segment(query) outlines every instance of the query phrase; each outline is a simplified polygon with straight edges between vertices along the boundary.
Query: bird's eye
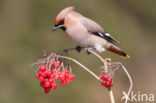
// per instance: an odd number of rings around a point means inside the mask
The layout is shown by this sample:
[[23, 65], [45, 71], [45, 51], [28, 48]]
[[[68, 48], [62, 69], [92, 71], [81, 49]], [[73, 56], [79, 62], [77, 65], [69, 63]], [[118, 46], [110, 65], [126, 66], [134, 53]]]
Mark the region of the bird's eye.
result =
[[64, 20], [66, 19], [63, 19], [59, 24], [59, 25], [63, 25], [64, 24]]

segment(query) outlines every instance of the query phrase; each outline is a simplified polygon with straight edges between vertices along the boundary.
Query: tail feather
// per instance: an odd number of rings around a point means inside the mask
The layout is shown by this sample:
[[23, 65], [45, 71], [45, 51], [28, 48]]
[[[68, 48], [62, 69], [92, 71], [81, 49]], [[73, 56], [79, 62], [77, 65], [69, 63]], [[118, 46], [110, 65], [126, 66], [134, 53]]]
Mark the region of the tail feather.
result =
[[114, 45], [110, 45], [108, 48], [109, 51], [116, 53], [126, 58], [130, 58], [130, 56], [124, 52], [116, 46]]

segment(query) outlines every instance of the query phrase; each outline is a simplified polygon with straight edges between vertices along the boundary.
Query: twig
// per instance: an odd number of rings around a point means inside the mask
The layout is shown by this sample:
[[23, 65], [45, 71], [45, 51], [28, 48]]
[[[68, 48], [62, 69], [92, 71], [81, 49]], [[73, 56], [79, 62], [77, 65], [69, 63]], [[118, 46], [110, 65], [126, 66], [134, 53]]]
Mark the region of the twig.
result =
[[[132, 89], [133, 85], [132, 79], [129, 73], [126, 68], [121, 64], [123, 63], [117, 62], [113, 62], [113, 64], [117, 64], [120, 65], [126, 74], [130, 82], [130, 86], [128, 90], [127, 96], [129, 97], [130, 93]], [[126, 98], [125, 103], [129, 102], [128, 101], [128, 98]]]
[[108, 88], [109, 93], [110, 97], [111, 103], [115, 103], [114, 98], [113, 92], [111, 88]]
[[[130, 83], [130, 85], [127, 95], [129, 97], [131, 91], [133, 86], [133, 83], [130, 75], [124, 66], [120, 63], [120, 64], [127, 75], [129, 79]], [[128, 98], [126, 98], [125, 103], [129, 102], [128, 101]]]

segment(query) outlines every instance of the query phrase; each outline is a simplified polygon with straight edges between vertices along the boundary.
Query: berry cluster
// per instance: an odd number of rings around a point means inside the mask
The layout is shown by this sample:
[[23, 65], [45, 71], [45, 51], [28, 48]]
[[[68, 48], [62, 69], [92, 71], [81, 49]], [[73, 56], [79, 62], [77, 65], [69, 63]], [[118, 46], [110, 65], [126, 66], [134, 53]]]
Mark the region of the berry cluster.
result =
[[108, 75], [104, 75], [100, 74], [99, 77], [102, 81], [101, 82], [102, 85], [108, 88], [108, 87], [112, 87], [113, 86], [112, 81], [113, 78], [112, 77]]
[[47, 68], [49, 67], [45, 65], [41, 65], [40, 68], [36, 74], [35, 77], [40, 80], [40, 85], [43, 89], [44, 87], [44, 92], [47, 93], [51, 92], [50, 91], [50, 89], [56, 89], [57, 87], [56, 80], [60, 80], [61, 81], [61, 85], [63, 85], [63, 86], [67, 84], [65, 83], [70, 84], [71, 82], [75, 77], [75, 75], [71, 73], [70, 72], [68, 69], [64, 68], [61, 64], [62, 64], [61, 61], [56, 61], [58, 62], [53, 61], [52, 63], [49, 63], [50, 68]]

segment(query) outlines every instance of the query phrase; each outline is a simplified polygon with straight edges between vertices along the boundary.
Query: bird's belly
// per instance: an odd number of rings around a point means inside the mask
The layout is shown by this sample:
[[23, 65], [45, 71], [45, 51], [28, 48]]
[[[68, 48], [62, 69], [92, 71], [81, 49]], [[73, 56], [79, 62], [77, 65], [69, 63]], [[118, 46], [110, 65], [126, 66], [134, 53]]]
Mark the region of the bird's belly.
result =
[[[86, 39], [89, 38], [85, 35], [81, 35], [80, 32], [78, 33], [70, 34], [66, 33], [68, 37], [71, 41], [77, 45], [84, 47], [91, 47], [92, 45], [90, 43], [86, 42]], [[73, 37], [73, 35], [74, 35], [74, 36]]]

